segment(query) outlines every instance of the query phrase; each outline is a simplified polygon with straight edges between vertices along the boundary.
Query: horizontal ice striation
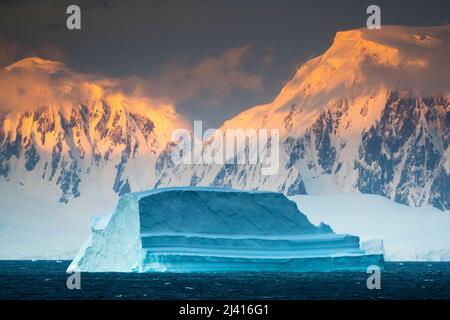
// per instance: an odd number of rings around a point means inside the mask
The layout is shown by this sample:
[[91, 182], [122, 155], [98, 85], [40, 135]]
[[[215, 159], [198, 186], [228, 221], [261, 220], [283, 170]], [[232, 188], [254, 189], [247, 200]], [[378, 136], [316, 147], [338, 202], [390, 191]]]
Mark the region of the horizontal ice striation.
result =
[[142, 193], [131, 193], [121, 197], [117, 209], [112, 215], [96, 219], [92, 225], [92, 233], [67, 271], [108, 272], [150, 272], [159, 271], [182, 272], [241, 271], [309, 271], [362, 270], [372, 264], [383, 265], [382, 242], [368, 252], [360, 247], [358, 237], [350, 235], [337, 235], [325, 223], [315, 227], [298, 209], [295, 203], [287, 199], [283, 194], [271, 192], [254, 192], [209, 188], [186, 188], [158, 189]]

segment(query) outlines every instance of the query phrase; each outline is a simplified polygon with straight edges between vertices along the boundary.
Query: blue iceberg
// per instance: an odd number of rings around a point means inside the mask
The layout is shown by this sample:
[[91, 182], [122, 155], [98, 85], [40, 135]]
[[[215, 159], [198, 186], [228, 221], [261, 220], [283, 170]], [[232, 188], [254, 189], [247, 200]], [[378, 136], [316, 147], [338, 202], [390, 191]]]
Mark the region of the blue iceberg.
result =
[[342, 234], [335, 234], [329, 226], [323, 223], [318, 226], [311, 224], [307, 217], [299, 211], [295, 203], [279, 193], [258, 191], [253, 192], [213, 188], [185, 188], [154, 189], [148, 192], [130, 193], [122, 196], [114, 213], [110, 215], [97, 218], [92, 221], [92, 232], [69, 267], [67, 272], [209, 272], [254, 271], [294, 272], [348, 270], [365, 270], [370, 264], [382, 267], [384, 263], [382, 242], [373, 242], [361, 245], [358, 236]]

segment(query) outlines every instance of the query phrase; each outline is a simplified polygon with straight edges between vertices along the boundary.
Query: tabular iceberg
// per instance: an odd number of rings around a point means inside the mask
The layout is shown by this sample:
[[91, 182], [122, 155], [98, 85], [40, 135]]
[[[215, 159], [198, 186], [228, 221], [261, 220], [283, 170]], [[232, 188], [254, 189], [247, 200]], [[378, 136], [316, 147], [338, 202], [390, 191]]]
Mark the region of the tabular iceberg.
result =
[[94, 219], [92, 223], [92, 232], [69, 267], [67, 271], [100, 272], [163, 272], [278, 271], [293, 272], [347, 270], [364, 270], [370, 265], [374, 264], [382, 267], [384, 262], [382, 242], [373, 242], [360, 245], [358, 236], [335, 234], [329, 226], [323, 223], [318, 226], [313, 225], [298, 209], [295, 203], [279, 193], [258, 191], [253, 192], [211, 188], [185, 188], [156, 189], [148, 192], [130, 193], [122, 196], [114, 213], [110, 215]]

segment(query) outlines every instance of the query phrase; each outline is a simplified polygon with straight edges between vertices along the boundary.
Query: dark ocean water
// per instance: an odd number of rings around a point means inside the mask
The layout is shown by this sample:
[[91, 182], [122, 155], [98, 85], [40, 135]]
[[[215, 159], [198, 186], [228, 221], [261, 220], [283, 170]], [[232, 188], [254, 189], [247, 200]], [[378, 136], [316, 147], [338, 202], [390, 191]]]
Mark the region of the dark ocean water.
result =
[[195, 274], [170, 274], [166, 273], [146, 274], [104, 273], [81, 273], [81, 290], [67, 290], [66, 281], [69, 275], [65, 273], [69, 261], [0, 261], [0, 299], [174, 299], [293, 299], [297, 300], [310, 299], [450, 299], [450, 263], [443, 262], [435, 263], [387, 263], [381, 274], [381, 290], [368, 290], [366, 284], [369, 274], [361, 272], [299, 273], [233, 273]]

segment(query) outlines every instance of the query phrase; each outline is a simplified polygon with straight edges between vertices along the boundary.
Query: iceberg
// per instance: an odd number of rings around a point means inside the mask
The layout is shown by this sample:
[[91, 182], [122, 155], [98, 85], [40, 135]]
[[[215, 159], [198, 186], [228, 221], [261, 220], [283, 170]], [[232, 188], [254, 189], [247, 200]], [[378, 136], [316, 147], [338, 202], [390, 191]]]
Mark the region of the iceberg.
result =
[[331, 227], [322, 222], [319, 226], [313, 225], [304, 214], [299, 211], [296, 204], [281, 193], [260, 191], [244, 191], [205, 187], [157, 188], [147, 192], [129, 193], [120, 197], [115, 213], [92, 219], [91, 233], [68, 268], [66, 272], [214, 272], [249, 271], [292, 272], [350, 270], [366, 270], [369, 265], [376, 265], [382, 268], [384, 264], [383, 245], [379, 240], [360, 245], [359, 237], [346, 234], [336, 234]]

